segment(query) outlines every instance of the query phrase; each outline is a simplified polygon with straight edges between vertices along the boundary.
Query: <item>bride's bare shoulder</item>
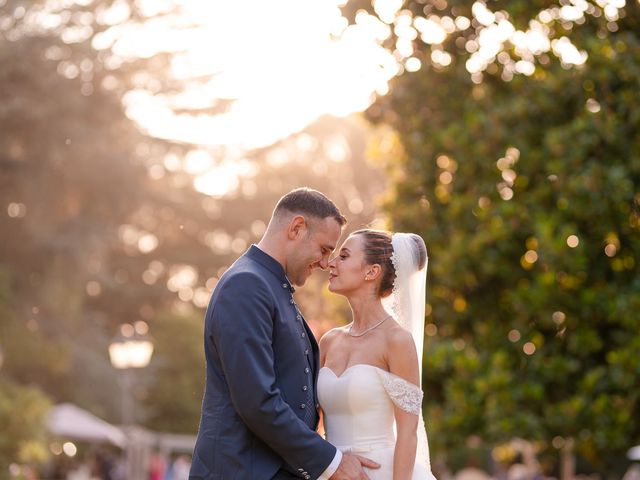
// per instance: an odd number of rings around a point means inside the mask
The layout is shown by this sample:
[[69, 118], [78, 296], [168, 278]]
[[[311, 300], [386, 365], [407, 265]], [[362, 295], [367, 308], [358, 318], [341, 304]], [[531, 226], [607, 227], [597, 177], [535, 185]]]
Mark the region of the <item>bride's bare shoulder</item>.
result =
[[330, 330], [323, 334], [320, 340], [320, 346], [327, 345], [337, 338], [345, 336], [348, 328], [347, 326], [340, 326], [342, 327], [337, 327]]
[[419, 361], [415, 344], [411, 333], [397, 323], [388, 331], [385, 354], [389, 367], [389, 371], [393, 374], [415, 385], [420, 385], [419, 378]]
[[398, 323], [395, 320], [392, 325], [388, 330], [386, 338], [387, 338], [388, 348], [394, 351], [402, 352], [408, 349], [415, 351], [415, 344], [411, 333]]

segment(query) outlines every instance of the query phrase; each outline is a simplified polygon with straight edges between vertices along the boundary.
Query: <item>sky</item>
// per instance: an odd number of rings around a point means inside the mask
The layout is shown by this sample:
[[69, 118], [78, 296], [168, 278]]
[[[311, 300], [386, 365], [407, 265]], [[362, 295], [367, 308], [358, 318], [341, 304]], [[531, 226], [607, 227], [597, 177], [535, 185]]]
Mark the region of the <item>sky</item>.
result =
[[[371, 16], [363, 17], [357, 25], [348, 26], [340, 11], [341, 0], [281, 0], [269, 2], [251, 0], [243, 2], [187, 0], [171, 2], [147, 0], [147, 11], [151, 14], [178, 2], [183, 13], [148, 22], [144, 27], [116, 26], [93, 42], [99, 47], [111, 44], [114, 52], [124, 57], [133, 56], [149, 57], [158, 51], [175, 51], [169, 76], [184, 83], [187, 87], [184, 93], [176, 97], [163, 97], [143, 89], [131, 91], [124, 99], [129, 116], [155, 137], [175, 138], [201, 146], [228, 146], [249, 149], [266, 146], [301, 129], [322, 115], [344, 116], [367, 109], [375, 95], [388, 92], [388, 81], [398, 73], [398, 65], [393, 55], [378, 44], [380, 40], [390, 35], [390, 27]], [[235, 100], [224, 115], [174, 115], [172, 107], [205, 107], [220, 98]], [[114, 24], [127, 13], [127, 3], [123, 2], [110, 12]], [[205, 76], [212, 76], [205, 82], [199, 81]]]
[[[572, 44], [568, 37], [549, 39], [550, 25], [555, 21], [580, 24], [598, 9], [585, 0], [561, 1], [540, 11], [526, 30], [517, 30], [505, 12], [493, 11], [481, 0], [472, 3], [471, 18], [433, 14], [417, 16], [401, 9], [403, 0], [376, 0], [372, 2], [376, 15], [359, 12], [350, 26], [339, 10], [347, 0], [248, 0], [241, 2], [222, 0], [137, 0], [140, 10], [151, 17], [178, 6], [181, 13], [153, 18], [142, 27], [123, 22], [130, 13], [128, 0], [116, 0], [114, 6], [102, 14], [102, 22], [115, 26], [94, 39], [95, 48], [110, 48], [118, 56], [150, 57], [161, 51], [173, 52], [172, 66], [166, 77], [186, 86], [183, 94], [167, 98], [144, 89], [130, 91], [125, 98], [128, 114], [153, 136], [175, 139], [205, 147], [228, 146], [247, 150], [267, 146], [303, 128], [322, 115], [344, 116], [367, 109], [377, 95], [385, 95], [389, 89], [389, 81], [404, 70], [411, 72], [422, 68], [421, 60], [413, 56], [416, 39], [432, 47], [429, 62], [436, 68], [446, 68], [453, 62], [452, 55], [441, 47], [447, 36], [456, 31], [475, 29], [476, 37], [464, 45], [470, 55], [465, 65], [473, 81], [481, 83], [484, 70], [497, 61], [501, 64], [503, 80], [510, 81], [514, 75], [534, 75], [538, 61], [550, 53], [567, 65], [581, 65], [588, 56]], [[211, 107], [220, 98], [235, 100], [223, 115], [175, 115], [173, 108]], [[608, 19], [614, 22], [626, 0], [596, 0]], [[397, 38], [393, 52], [380, 45], [393, 32]], [[513, 48], [515, 59], [507, 52]]]

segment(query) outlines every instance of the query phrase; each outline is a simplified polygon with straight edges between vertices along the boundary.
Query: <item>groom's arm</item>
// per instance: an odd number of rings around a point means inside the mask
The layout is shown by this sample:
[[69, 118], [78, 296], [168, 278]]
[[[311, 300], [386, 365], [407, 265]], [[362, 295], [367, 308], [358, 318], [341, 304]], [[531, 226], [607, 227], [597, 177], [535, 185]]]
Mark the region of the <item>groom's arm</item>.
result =
[[331, 478], [338, 469], [341, 463], [343, 458], [343, 454], [340, 450], [336, 449], [336, 455], [332, 461], [322, 474], [318, 478], [318, 480], [330, 480]]
[[215, 305], [211, 310], [212, 324], [209, 341], [213, 341], [217, 349], [233, 403], [238, 413], [250, 430], [261, 439], [290, 465], [313, 478], [317, 478], [332, 467], [336, 458], [340, 464], [340, 452], [308, 427], [293, 411], [285, 401], [276, 385], [272, 340], [275, 305], [269, 288], [261, 278], [251, 273], [238, 273], [226, 280], [218, 293]]

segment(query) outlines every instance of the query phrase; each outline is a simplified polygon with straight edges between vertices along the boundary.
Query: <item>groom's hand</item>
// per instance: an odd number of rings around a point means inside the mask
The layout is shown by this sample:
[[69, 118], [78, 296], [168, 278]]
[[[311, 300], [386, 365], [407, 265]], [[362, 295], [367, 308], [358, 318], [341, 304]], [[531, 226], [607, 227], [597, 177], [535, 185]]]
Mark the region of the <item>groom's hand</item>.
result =
[[369, 478], [364, 471], [363, 467], [374, 469], [378, 469], [381, 465], [367, 458], [358, 455], [350, 454], [343, 454], [341, 462], [335, 473], [330, 478], [330, 480], [369, 480]]

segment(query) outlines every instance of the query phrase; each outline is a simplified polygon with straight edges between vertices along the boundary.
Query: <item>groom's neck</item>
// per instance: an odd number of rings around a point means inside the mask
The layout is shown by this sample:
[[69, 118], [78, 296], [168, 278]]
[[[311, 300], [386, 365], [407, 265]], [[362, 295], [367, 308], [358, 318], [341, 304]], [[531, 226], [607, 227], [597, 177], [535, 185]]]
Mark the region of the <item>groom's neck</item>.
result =
[[286, 271], [286, 255], [282, 240], [271, 235], [265, 234], [256, 246], [261, 250], [279, 262]]

